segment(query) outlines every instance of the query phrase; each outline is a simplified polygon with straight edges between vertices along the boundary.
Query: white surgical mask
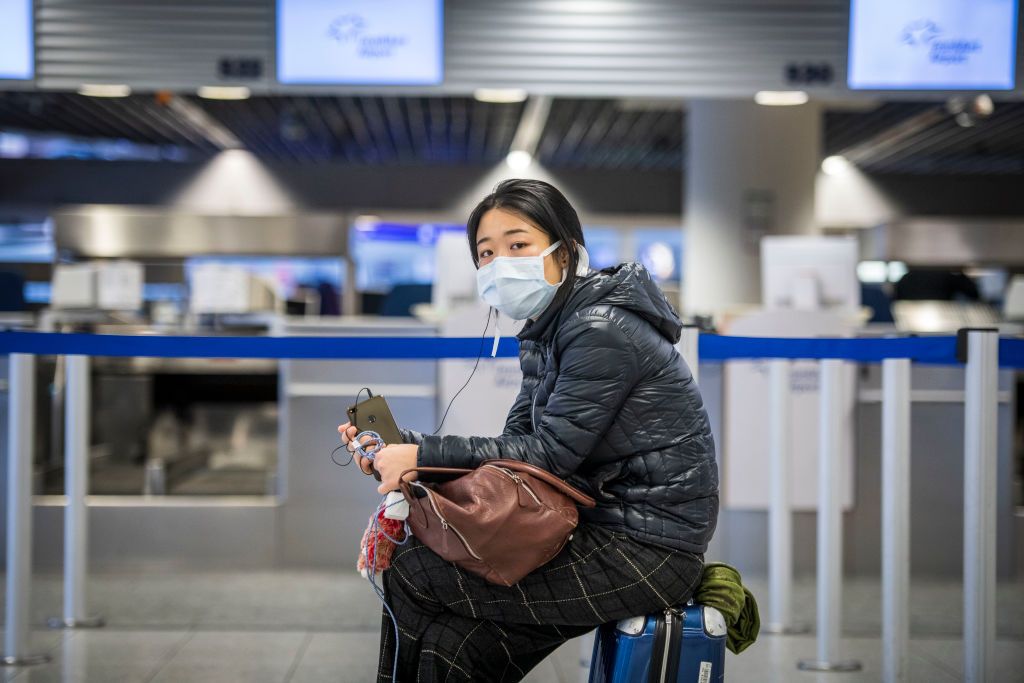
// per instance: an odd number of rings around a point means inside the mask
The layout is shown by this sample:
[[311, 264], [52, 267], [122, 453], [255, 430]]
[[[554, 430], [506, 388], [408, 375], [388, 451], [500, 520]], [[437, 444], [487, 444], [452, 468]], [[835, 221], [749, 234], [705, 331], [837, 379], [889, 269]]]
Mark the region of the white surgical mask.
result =
[[[483, 301], [515, 321], [539, 316], [550, 304], [559, 287], [565, 280], [565, 273], [560, 282], [553, 285], [548, 283], [544, 275], [544, 258], [560, 246], [562, 241], [557, 241], [538, 256], [526, 257], [497, 257], [491, 262], [477, 271], [478, 293]], [[589, 272], [589, 255], [582, 245], [577, 245], [578, 262], [577, 276], [586, 276]], [[494, 342], [491, 355], [496, 356], [501, 333], [496, 319]]]
[[548, 283], [545, 277], [544, 258], [556, 250], [562, 242], [558, 240], [537, 256], [498, 256], [477, 271], [478, 293], [483, 301], [511, 319], [520, 320], [536, 316], [543, 312], [551, 302], [561, 283], [555, 284]]

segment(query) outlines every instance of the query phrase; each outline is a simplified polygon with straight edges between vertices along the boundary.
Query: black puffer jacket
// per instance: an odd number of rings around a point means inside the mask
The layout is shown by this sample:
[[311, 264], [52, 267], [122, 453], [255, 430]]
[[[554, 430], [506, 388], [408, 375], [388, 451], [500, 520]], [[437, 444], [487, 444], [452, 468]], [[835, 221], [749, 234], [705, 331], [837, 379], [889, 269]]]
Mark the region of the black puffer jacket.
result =
[[475, 467], [482, 459], [509, 458], [531, 462], [561, 476], [596, 498], [598, 508], [581, 510], [581, 521], [620, 529], [641, 540], [703, 554], [716, 525], [718, 508], [718, 480], [713, 439], [701, 397], [688, 367], [673, 345], [680, 339], [682, 323], [642, 265], [630, 263], [581, 276], [563, 305], [554, 304], [519, 334], [523, 384], [500, 437], [426, 436], [408, 432], [409, 439], [421, 444], [418, 458], [420, 466]]

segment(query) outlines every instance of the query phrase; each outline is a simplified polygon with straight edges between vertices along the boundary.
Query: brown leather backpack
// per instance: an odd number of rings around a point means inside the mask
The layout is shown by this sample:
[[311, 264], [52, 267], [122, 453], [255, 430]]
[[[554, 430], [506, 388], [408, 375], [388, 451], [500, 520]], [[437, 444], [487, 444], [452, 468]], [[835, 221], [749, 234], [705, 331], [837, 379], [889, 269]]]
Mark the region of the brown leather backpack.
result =
[[[524, 576], [554, 558], [567, 543], [578, 523], [577, 505], [595, 507], [593, 499], [547, 471], [525, 462], [514, 460], [486, 460], [476, 469], [428, 467], [413, 468], [402, 473], [400, 487], [411, 509], [407, 521], [414, 535], [435, 553], [492, 583], [512, 586]], [[463, 474], [458, 478], [438, 484], [424, 484], [418, 481], [408, 482], [404, 478], [409, 472]]]

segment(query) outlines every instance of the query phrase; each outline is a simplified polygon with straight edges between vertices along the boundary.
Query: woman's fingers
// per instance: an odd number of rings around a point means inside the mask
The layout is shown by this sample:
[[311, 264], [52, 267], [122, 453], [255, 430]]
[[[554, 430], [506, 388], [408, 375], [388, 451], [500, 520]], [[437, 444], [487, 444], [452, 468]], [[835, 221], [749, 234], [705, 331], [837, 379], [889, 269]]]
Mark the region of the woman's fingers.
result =
[[354, 440], [357, 434], [356, 428], [347, 423], [338, 427], [339, 432], [342, 444], [347, 446], [350, 442]]
[[351, 425], [351, 423], [346, 423], [338, 426], [338, 431], [341, 437], [342, 443], [347, 444], [354, 436], [354, 426]]
[[367, 447], [376, 440], [370, 436], [365, 436], [357, 442], [356, 438], [358, 434], [357, 428], [350, 423], [346, 423], [337, 427], [342, 443], [353, 456], [356, 460], [358, 466], [363, 473], [367, 475], [373, 475], [373, 466], [371, 460], [356, 453], [353, 444], [357, 443], [363, 447]]
[[373, 466], [372, 465], [372, 461], [367, 458], [358, 455], [358, 465], [362, 472], [367, 475], [372, 475]]

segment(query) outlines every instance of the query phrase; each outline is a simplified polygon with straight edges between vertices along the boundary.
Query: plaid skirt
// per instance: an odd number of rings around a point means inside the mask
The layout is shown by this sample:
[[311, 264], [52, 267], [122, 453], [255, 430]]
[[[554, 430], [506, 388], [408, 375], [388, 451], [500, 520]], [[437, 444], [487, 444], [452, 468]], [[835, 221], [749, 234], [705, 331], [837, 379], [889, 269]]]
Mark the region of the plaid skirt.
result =
[[[580, 525], [560, 555], [509, 587], [491, 584], [443, 559], [414, 538], [396, 550], [390, 567], [383, 575], [385, 597], [397, 620], [399, 651], [396, 679], [402, 683], [446, 681], [492, 681], [502, 683], [518, 681], [566, 640], [585, 634], [604, 623], [646, 614], [686, 602], [694, 590], [702, 572], [703, 556], [638, 541], [625, 533], [596, 525]], [[395, 648], [395, 626], [385, 609], [382, 623], [377, 682], [392, 682]]]

